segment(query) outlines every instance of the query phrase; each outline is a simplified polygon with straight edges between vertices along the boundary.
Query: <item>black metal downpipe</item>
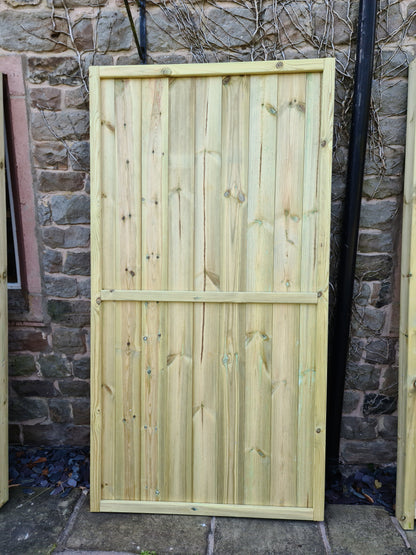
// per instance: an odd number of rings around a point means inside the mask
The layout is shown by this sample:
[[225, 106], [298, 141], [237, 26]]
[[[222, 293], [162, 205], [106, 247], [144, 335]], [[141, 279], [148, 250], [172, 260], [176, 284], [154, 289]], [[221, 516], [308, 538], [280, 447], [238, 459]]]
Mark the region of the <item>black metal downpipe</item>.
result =
[[143, 64], [147, 64], [147, 49], [146, 26], [146, 4], [145, 0], [139, 0], [139, 18], [140, 16], [139, 32], [140, 37], [141, 55], [140, 55]]
[[329, 348], [328, 392], [327, 405], [327, 466], [339, 463], [340, 430], [341, 424], [346, 367], [349, 348], [349, 336], [359, 225], [363, 177], [370, 106], [377, 6], [377, 0], [360, 0], [357, 36], [357, 47], [353, 107], [349, 147], [345, 203], [339, 266], [337, 294], [334, 317], [333, 338]]
[[140, 59], [143, 64], [146, 64], [147, 60], [146, 26], [146, 4], [145, 0], [136, 0], [139, 10], [139, 34], [138, 36], [129, 4], [129, 0], [124, 0], [124, 3], [129, 21], [130, 26], [133, 36], [134, 40]]

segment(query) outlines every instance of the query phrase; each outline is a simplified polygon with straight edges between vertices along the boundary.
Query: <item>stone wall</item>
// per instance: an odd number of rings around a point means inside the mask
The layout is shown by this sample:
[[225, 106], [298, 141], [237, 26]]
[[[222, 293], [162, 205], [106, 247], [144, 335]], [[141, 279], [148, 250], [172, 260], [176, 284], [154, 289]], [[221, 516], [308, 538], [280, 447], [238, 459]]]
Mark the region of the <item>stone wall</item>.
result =
[[[17, 303], [10, 320], [10, 438], [12, 443], [81, 445], [88, 443], [89, 339], [89, 238], [88, 65], [129, 64], [139, 61], [122, 1], [114, 0], [5, 0], [0, 7], [0, 56], [18, 54], [24, 67], [39, 251], [44, 302], [41, 321], [31, 323], [22, 303]], [[381, 1], [379, 14], [371, 125], [364, 188], [351, 344], [344, 408], [342, 454], [345, 463], [394, 461], [396, 456], [399, 260], [408, 63], [416, 54], [416, 3], [412, 1]], [[337, 57], [336, 118], [334, 159], [332, 281], [335, 277], [340, 216], [344, 193], [358, 0], [325, 2], [265, 1], [240, 2], [148, 2], [147, 30], [149, 63], [176, 63], [333, 55]]]

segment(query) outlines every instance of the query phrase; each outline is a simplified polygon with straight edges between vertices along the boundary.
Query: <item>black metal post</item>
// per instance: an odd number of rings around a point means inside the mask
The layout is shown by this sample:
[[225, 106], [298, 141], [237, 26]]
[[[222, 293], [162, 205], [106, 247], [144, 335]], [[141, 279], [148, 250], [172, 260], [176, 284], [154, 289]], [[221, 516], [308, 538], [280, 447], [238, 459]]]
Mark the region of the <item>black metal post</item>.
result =
[[327, 407], [327, 460], [329, 464], [338, 464], [339, 460], [340, 433], [346, 366], [349, 347], [349, 336], [359, 224], [363, 177], [370, 106], [375, 36], [377, 0], [360, 0], [357, 39], [357, 50], [355, 70], [354, 96], [348, 158], [348, 163], [342, 239], [340, 251], [338, 283], [334, 319], [334, 334], [329, 350], [328, 392]]

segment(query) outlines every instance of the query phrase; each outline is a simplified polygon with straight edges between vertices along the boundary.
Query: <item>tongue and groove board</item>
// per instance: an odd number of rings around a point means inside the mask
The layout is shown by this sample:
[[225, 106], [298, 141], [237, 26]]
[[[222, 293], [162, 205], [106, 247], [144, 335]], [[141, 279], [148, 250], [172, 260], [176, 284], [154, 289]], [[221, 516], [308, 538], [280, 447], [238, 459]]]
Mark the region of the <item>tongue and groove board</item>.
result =
[[91, 68], [92, 352], [92, 453], [91, 510], [96, 511], [167, 513], [323, 520], [326, 363], [334, 59], [299, 61]]
[[3, 85], [2, 74], [0, 74], [0, 508], [8, 499], [8, 406], [7, 401], [8, 387], [7, 383], [8, 375], [8, 332], [7, 289], [7, 247], [6, 224], [6, 200], [5, 177], [5, 156], [4, 133], [3, 104]]

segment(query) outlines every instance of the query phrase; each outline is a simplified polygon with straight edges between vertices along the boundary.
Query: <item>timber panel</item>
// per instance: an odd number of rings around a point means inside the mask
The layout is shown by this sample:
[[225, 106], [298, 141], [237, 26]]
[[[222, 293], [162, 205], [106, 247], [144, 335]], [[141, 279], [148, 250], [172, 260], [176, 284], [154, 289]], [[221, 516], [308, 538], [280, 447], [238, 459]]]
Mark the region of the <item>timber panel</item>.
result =
[[334, 68], [334, 60], [101, 68], [91, 68], [92, 252], [92, 511], [168, 512], [291, 518], [323, 519], [323, 504], [330, 191]]
[[6, 223], [6, 202], [5, 179], [5, 156], [3, 106], [3, 85], [2, 74], [0, 74], [0, 507], [8, 500], [8, 414], [7, 393], [8, 387], [7, 383], [8, 375], [8, 323], [7, 300], [7, 246]]
[[415, 281], [416, 273], [416, 92], [416, 64], [412, 62], [409, 69], [405, 177], [404, 181], [402, 240], [400, 317], [399, 360], [399, 396], [398, 419], [398, 442], [396, 504], [396, 515], [402, 527], [409, 530], [414, 528], [416, 492], [416, 285]]

